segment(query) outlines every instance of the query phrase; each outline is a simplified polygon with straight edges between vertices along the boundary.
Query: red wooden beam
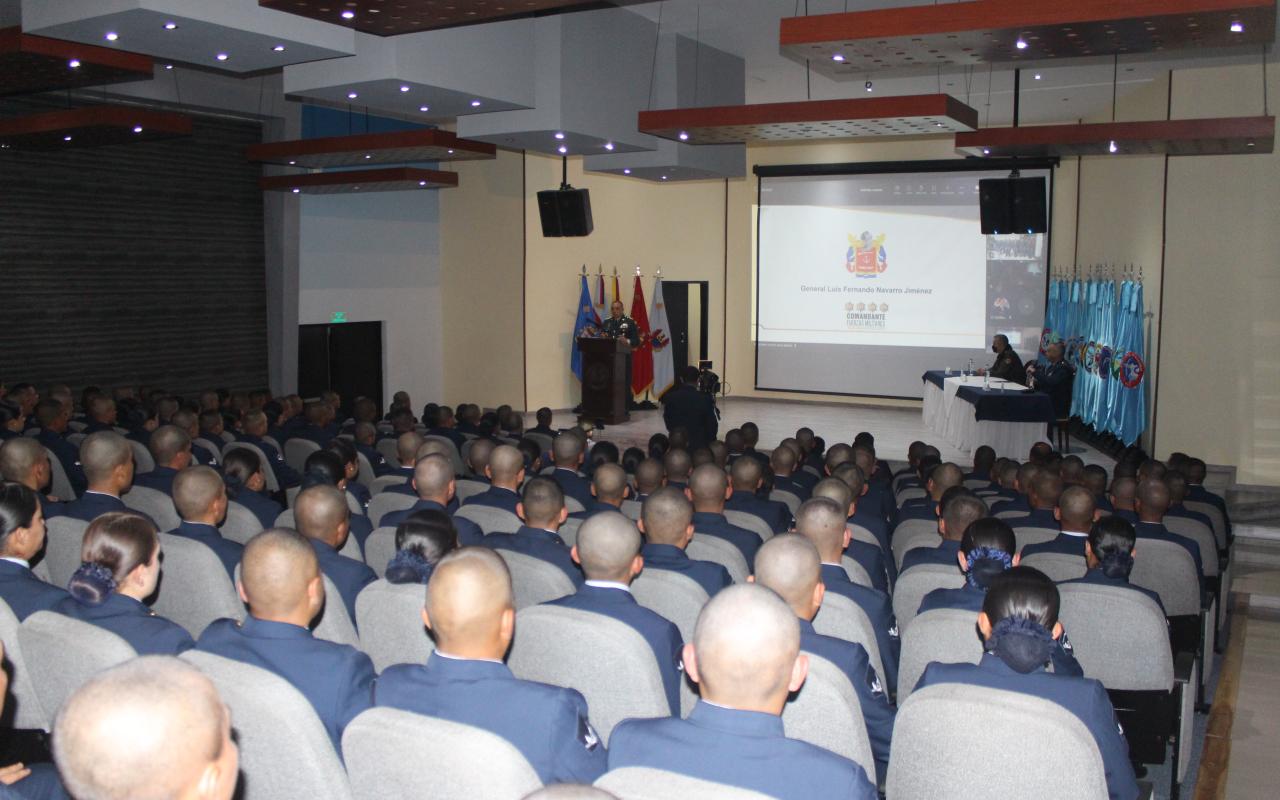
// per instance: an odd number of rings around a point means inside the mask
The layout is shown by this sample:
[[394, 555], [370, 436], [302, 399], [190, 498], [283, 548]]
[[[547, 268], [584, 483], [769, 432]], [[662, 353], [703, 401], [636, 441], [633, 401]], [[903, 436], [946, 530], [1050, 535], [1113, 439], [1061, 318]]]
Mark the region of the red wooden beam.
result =
[[334, 137], [325, 137], [258, 144], [247, 147], [245, 153], [248, 160], [294, 166], [319, 168], [348, 165], [480, 159], [496, 158], [496, 147], [492, 144], [459, 138], [451, 132], [438, 129], [416, 130]]
[[261, 189], [269, 191], [293, 191], [297, 193], [319, 194], [394, 191], [445, 188], [456, 186], [458, 182], [458, 174], [450, 172], [404, 167], [378, 169], [325, 172], [291, 175], [267, 176], [260, 179]]
[[[150, 57], [120, 50], [26, 34], [18, 27], [0, 28], [0, 96], [138, 80], [149, 80], [153, 77], [154, 63]], [[72, 61], [80, 62], [78, 67], [70, 67]]]
[[122, 105], [103, 105], [53, 111], [0, 119], [0, 146], [17, 150], [40, 149], [63, 149], [118, 144], [188, 135], [192, 133], [192, 119], [187, 115]]
[[1275, 117], [1247, 117], [1056, 125], [985, 129], [956, 135], [956, 150], [964, 155], [997, 157], [1103, 155], [1113, 154], [1110, 145], [1115, 144], [1115, 155], [1145, 155], [1149, 154], [1200, 155], [1271, 153], [1274, 147]]

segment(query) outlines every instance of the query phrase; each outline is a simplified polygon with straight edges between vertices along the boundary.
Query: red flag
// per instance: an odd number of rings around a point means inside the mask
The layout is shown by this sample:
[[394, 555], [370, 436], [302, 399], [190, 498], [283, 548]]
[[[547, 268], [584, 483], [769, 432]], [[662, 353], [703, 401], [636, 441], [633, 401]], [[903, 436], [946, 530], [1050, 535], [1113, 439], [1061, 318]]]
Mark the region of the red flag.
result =
[[640, 344], [633, 350], [631, 383], [633, 395], [639, 395], [653, 383], [653, 355], [647, 311], [640, 277], [636, 275], [630, 315], [637, 324]]

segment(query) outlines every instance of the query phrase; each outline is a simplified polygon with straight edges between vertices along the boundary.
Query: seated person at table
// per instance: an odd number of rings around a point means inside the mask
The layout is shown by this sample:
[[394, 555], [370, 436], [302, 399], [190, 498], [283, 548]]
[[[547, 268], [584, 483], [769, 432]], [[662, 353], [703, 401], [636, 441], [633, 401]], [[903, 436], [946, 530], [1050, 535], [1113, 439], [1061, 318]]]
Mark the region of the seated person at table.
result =
[[516, 679], [503, 661], [515, 633], [516, 617], [510, 573], [500, 556], [485, 548], [469, 547], [451, 552], [440, 561], [427, 588], [422, 618], [437, 643], [426, 664], [401, 664], [387, 668], [376, 684], [376, 704], [481, 728], [502, 737], [520, 751], [544, 783], [591, 783], [605, 771], [606, 748], [588, 721], [587, 703], [578, 691]]
[[223, 461], [223, 478], [229, 501], [237, 503], [252, 512], [264, 529], [274, 526], [275, 521], [284, 509], [281, 505], [263, 494], [266, 482], [261, 461], [256, 454], [244, 449], [229, 450]]
[[396, 552], [385, 571], [385, 579], [392, 584], [414, 583], [427, 585], [435, 568], [444, 556], [458, 547], [457, 531], [453, 520], [446, 512], [439, 510], [419, 510], [397, 525], [395, 533]]
[[808, 673], [808, 659], [800, 650], [799, 624], [795, 614], [774, 592], [759, 586], [743, 585], [724, 589], [703, 608], [684, 658], [690, 677], [699, 684], [701, 698], [687, 719], [671, 718], [624, 721], [615, 728], [610, 740], [609, 769], [640, 767], [665, 770], [707, 781], [736, 786], [782, 800], [810, 800], [814, 798], [842, 798], [846, 800], [875, 800], [876, 788], [859, 765], [807, 742], [786, 738], [780, 715], [790, 693], [800, 689]]
[[5, 482], [0, 484], [0, 597], [9, 607], [19, 622], [35, 611], [50, 609], [67, 598], [67, 593], [60, 588], [47, 583], [34, 575], [30, 568], [30, 562], [44, 547], [46, 534], [40, 499], [37, 493], [21, 483]]
[[[1084, 486], [1071, 486], [1062, 492], [1054, 512], [1060, 531], [1057, 537], [1047, 542], [1026, 545], [1022, 550], [1023, 557], [1038, 553], [1058, 553], [1083, 557], [1090, 529], [1099, 516], [1092, 493]], [[1017, 530], [1018, 518], [1009, 520]]]
[[996, 358], [991, 367], [978, 369], [977, 375], [988, 375], [992, 378], [1004, 380], [1019, 384], [1026, 383], [1026, 374], [1022, 361], [1015, 351], [1011, 348], [1007, 336], [1003, 334], [994, 334], [992, 341], [992, 351], [996, 354]]
[[917, 688], [949, 683], [969, 684], [1023, 693], [1053, 701], [1078, 717], [1091, 733], [1101, 753], [1109, 794], [1113, 800], [1133, 800], [1140, 795], [1125, 739], [1115, 717], [1115, 711], [1104, 687], [1098, 681], [1081, 677], [1046, 673], [1045, 667], [1056, 647], [1055, 640], [1063, 634], [1058, 618], [1060, 599], [1057, 589], [1047, 576], [1029, 567], [1015, 567], [993, 580], [978, 618], [978, 626], [985, 641], [985, 653], [978, 664], [946, 664], [934, 662], [927, 667]]
[[143, 601], [155, 592], [161, 575], [160, 544], [155, 526], [148, 520], [132, 512], [108, 512], [97, 517], [86, 529], [81, 550], [82, 564], [71, 577], [68, 588], [70, 595], [52, 609], [57, 612], [101, 627], [123, 638], [140, 655], [175, 655], [192, 647], [194, 643], [187, 631], [150, 610]]
[[231, 736], [231, 716], [210, 679], [194, 667], [174, 658], [149, 657], [131, 660], [96, 675], [72, 694], [59, 712], [53, 726], [53, 756], [62, 779], [71, 795], [82, 800], [181, 798], [185, 800], [230, 800], [237, 788], [239, 752]]
[[571, 556], [570, 550], [557, 532], [569, 516], [563, 500], [565, 496], [556, 482], [547, 477], [534, 477], [525, 484], [518, 513], [524, 523], [515, 534], [491, 533], [484, 538], [484, 546], [496, 549], [507, 549], [541, 559], [561, 569], [577, 588], [584, 580], [581, 569]]
[[862, 645], [817, 633], [811, 621], [820, 609], [825, 591], [820, 574], [820, 560], [816, 548], [802, 536], [790, 534], [777, 536], [764, 544], [758, 554], [752, 582], [775, 591], [798, 616], [800, 627], [800, 647], [802, 652], [826, 659], [844, 673], [858, 699], [876, 765], [878, 779], [883, 780], [887, 772], [895, 713]]
[[[249, 614], [242, 623], [224, 618], [211, 623], [201, 635], [197, 649], [271, 671], [294, 686], [311, 703], [337, 751], [341, 755], [341, 734], [348, 723], [372, 704], [372, 691], [376, 676], [370, 657], [353, 647], [315, 638], [308, 627], [326, 603], [325, 589], [315, 551], [305, 538], [291, 529], [273, 528], [257, 535], [246, 544], [239, 584], [240, 597], [249, 605]], [[317, 492], [336, 495], [336, 489], [321, 487], [304, 491], [301, 496]], [[330, 598], [328, 602], [340, 602], [340, 598]]]
[[520, 488], [525, 480], [524, 457], [518, 448], [508, 445], [500, 445], [492, 449], [485, 470], [485, 474], [491, 485], [488, 490], [471, 496], [464, 501], [463, 505], [481, 505], [500, 509], [515, 514], [516, 508], [520, 502]]
[[983, 501], [962, 487], [956, 487], [949, 492], [942, 505], [942, 515], [938, 522], [938, 531], [941, 541], [936, 547], [927, 546], [912, 548], [905, 553], [899, 568], [899, 575], [918, 564], [950, 564], [955, 563], [964, 531], [975, 521], [987, 516], [987, 507]]
[[1085, 544], [1085, 556], [1087, 571], [1083, 577], [1063, 582], [1064, 584], [1081, 583], [1128, 588], [1141, 593], [1152, 599], [1164, 613], [1163, 605], [1157, 593], [1131, 583], [1129, 579], [1137, 553], [1137, 538], [1133, 527], [1127, 520], [1112, 516], [1100, 519], [1093, 524]]
[[1042, 367], [1033, 361], [1027, 368], [1028, 384], [1031, 388], [1049, 394], [1052, 403], [1056, 419], [1067, 419], [1070, 415], [1073, 382], [1075, 375], [1075, 368], [1064, 360], [1065, 348], [1062, 342], [1053, 342], [1046, 349], [1047, 366]]

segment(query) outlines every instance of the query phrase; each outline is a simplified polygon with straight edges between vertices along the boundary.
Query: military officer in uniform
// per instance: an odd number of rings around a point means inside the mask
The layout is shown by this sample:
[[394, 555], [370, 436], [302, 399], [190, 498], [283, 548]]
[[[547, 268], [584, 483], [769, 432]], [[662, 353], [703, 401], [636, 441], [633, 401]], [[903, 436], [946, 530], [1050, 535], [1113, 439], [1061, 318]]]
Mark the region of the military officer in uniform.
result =
[[1007, 336], [1003, 334], [996, 334], [992, 340], [992, 350], [996, 355], [996, 359], [990, 368], [983, 368], [978, 370], [979, 375], [990, 375], [990, 377], [1023, 384], [1026, 379], [1024, 367], [1020, 358], [1010, 346]]
[[[624, 314], [623, 305], [620, 300], [614, 300], [610, 308], [611, 316], [603, 321], [602, 328], [605, 335], [613, 339], [625, 338], [633, 350], [640, 345], [639, 329], [635, 320]], [[632, 373], [632, 356], [629, 351], [626, 357], [626, 373], [628, 380]], [[628, 408], [634, 407], [634, 402], [628, 390]]]
[[1049, 394], [1057, 419], [1064, 419], [1070, 416], [1070, 409], [1072, 397], [1072, 385], [1076, 370], [1064, 360], [1065, 349], [1062, 343], [1051, 343], [1046, 350], [1046, 355], [1049, 362], [1048, 366], [1042, 368], [1035, 364], [1028, 366], [1029, 387]]

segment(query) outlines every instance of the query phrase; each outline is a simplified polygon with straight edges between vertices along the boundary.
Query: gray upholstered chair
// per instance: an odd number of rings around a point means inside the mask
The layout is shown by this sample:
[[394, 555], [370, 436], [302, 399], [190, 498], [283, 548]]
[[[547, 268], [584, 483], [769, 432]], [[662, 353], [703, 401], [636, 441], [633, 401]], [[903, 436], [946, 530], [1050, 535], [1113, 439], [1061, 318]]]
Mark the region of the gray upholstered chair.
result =
[[88, 523], [82, 520], [70, 517], [61, 516], [46, 520], [46, 541], [43, 562], [47, 567], [51, 583], [60, 587], [66, 587], [72, 575], [80, 565], [83, 540]]
[[[388, 474], [374, 478], [370, 486], [371, 495], [376, 496], [382, 493], [387, 489], [392, 487], [404, 485], [407, 482], [404, 476], [397, 474]], [[394, 464], [399, 463], [393, 458], [389, 463]]]
[[600, 614], [553, 606], [536, 606], [518, 611], [515, 636], [508, 660], [509, 667], [517, 677], [575, 689], [583, 694], [588, 704], [592, 724], [606, 743], [614, 727], [625, 718], [668, 717], [670, 712], [657, 662], [650, 647], [638, 632], [624, 623]]
[[511, 574], [516, 608], [520, 610], [575, 593], [574, 583], [560, 568], [542, 559], [506, 549], [495, 550], [504, 560]]
[[158, 490], [142, 486], [134, 486], [120, 497], [122, 501], [129, 509], [141, 512], [151, 517], [161, 531], [168, 531], [177, 528], [181, 521], [173, 502], [170, 496]]
[[862, 645], [868, 654], [869, 661], [878, 676], [886, 676], [875, 630], [864, 610], [852, 600], [834, 592], [827, 592], [823, 600], [822, 606], [812, 622], [816, 632]]
[[1083, 583], [1058, 586], [1061, 602], [1059, 620], [1069, 634], [1076, 656], [1086, 676], [1100, 681], [1107, 689], [1171, 691], [1174, 685], [1173, 655], [1170, 647], [1166, 618], [1158, 605], [1143, 593], [1132, 589]]
[[564, 498], [565, 508], [571, 513], [577, 513], [585, 510], [585, 506], [580, 501], [573, 497], [566, 495]]
[[800, 497], [789, 491], [775, 489], [769, 493], [769, 500], [781, 502], [785, 504], [793, 516], [798, 509], [801, 503]]
[[1054, 540], [1059, 534], [1059, 530], [1050, 528], [1024, 528], [1015, 529], [1016, 542], [1019, 550], [1028, 545], [1045, 543]]
[[698, 582], [686, 575], [675, 571], [646, 567], [631, 585], [632, 594], [640, 605], [646, 607], [675, 624], [680, 631], [682, 639], [687, 642], [691, 642], [698, 615], [709, 599], [705, 590]]
[[1020, 562], [1022, 566], [1033, 567], [1043, 572], [1056, 583], [1072, 580], [1083, 577], [1087, 569], [1087, 565], [1083, 556], [1062, 553], [1041, 552], [1023, 555]]
[[1225, 519], [1220, 509], [1216, 506], [1207, 502], [1186, 500], [1183, 505], [1189, 510], [1205, 514], [1210, 519], [1212, 530], [1216, 541], [1218, 550], [1225, 550], [1227, 546]]
[[51, 472], [50, 491], [55, 497], [62, 501], [71, 501], [77, 498], [64, 468], [57, 456], [49, 448], [44, 449], [49, 460]]
[[462, 479], [455, 482], [455, 492], [458, 502], [461, 503], [471, 497], [489, 490], [492, 486], [481, 481]]
[[901, 566], [906, 553], [910, 550], [919, 547], [938, 547], [942, 540], [937, 528], [937, 520], [908, 519], [899, 524], [892, 534], [891, 547], [896, 566]]
[[841, 562], [844, 569], [847, 575], [852, 582], [865, 587], [873, 588], [872, 578], [862, 565], [848, 555], [842, 555]]
[[[915, 692], [899, 707], [893, 738], [891, 759], [887, 779], [887, 796], [893, 800], [969, 800], [976, 797], [1035, 798], [1039, 800], [1106, 800], [1108, 793], [1101, 755], [1091, 733], [1077, 717], [1055, 702], [1030, 695], [963, 684], [938, 684]], [[1017, 753], [1018, 763], [1036, 765], [1034, 769], [974, 770], [972, 743], [980, 741], [990, 753]]]
[[787, 737], [811, 743], [854, 761], [871, 776], [875, 776], [875, 766], [859, 700], [847, 676], [834, 664], [826, 659], [809, 653], [809, 673], [803, 686], [789, 699], [782, 712], [782, 719]]
[[905, 631], [918, 612], [922, 599], [931, 591], [941, 588], [959, 588], [965, 584], [964, 574], [960, 572], [958, 563], [950, 564], [919, 564], [900, 574], [894, 588], [892, 600], [895, 618], [901, 631]]
[[902, 634], [898, 679], [898, 703], [911, 694], [927, 666], [932, 662], [977, 664], [983, 655], [983, 643], [977, 629], [977, 614], [968, 610], [954, 609], [936, 609], [917, 616]]
[[723, 513], [728, 523], [751, 531], [759, 536], [762, 542], [771, 539], [774, 533], [768, 524], [760, 517], [750, 513], [729, 509], [725, 509]]
[[521, 527], [522, 522], [515, 514], [500, 508], [477, 504], [471, 504], [460, 507], [455, 515], [470, 520], [479, 526], [484, 533], [514, 533]]
[[284, 679], [267, 670], [193, 649], [180, 657], [201, 670], [212, 680], [231, 712], [231, 720], [240, 752], [241, 783], [237, 796], [243, 800], [351, 800], [352, 795], [346, 772], [318, 716], [306, 698]]
[[220, 618], [243, 619], [246, 613], [244, 606], [222, 562], [212, 549], [197, 541], [161, 532], [159, 536], [163, 557], [163, 564], [158, 593], [151, 607], [155, 612], [182, 626], [197, 640], [208, 624]]
[[220, 529], [221, 535], [228, 540], [237, 542], [243, 545], [263, 530], [261, 523], [255, 514], [239, 503], [233, 501], [228, 503], [226, 516]]
[[419, 584], [391, 584], [383, 578], [363, 588], [356, 600], [356, 621], [359, 628], [361, 647], [370, 657], [379, 673], [391, 665], [403, 663], [424, 664], [434, 648], [434, 643], [424, 626], [421, 615], [425, 600], [426, 586]]
[[152, 455], [146, 446], [136, 440], [128, 439], [128, 442], [133, 452], [135, 469], [135, 474], [140, 474], [153, 472], [156, 466]]
[[542, 786], [536, 772], [520, 752], [506, 739], [480, 728], [381, 706], [361, 713], [344, 729], [343, 752], [355, 800], [417, 800], [430, 797], [434, 800], [519, 800]]
[[293, 438], [285, 441], [283, 453], [286, 464], [301, 474], [305, 471], [305, 464], [308, 457], [313, 453], [318, 452], [321, 448], [317, 442], [302, 438]]
[[571, 548], [576, 545], [577, 534], [584, 520], [570, 517], [566, 519], [557, 532], [567, 547]]
[[594, 785], [621, 800], [767, 800], [768, 796], [746, 789], [703, 780], [663, 770], [638, 767], [627, 767], [610, 771], [598, 779]]
[[386, 459], [389, 464], [395, 465], [399, 463], [398, 446], [398, 437], [378, 439], [375, 443], [375, 449]]
[[620, 509], [621, 513], [633, 520], [640, 520], [642, 512], [642, 503], [635, 500], [623, 500]]
[[33, 675], [25, 660], [18, 637], [19, 621], [6, 603], [0, 599], [0, 639], [4, 646], [4, 658], [3, 667], [10, 676], [8, 696], [4, 711], [5, 727], [21, 730], [50, 730], [53, 716], [43, 709], [33, 683]]
[[323, 578], [325, 590], [325, 604], [317, 618], [312, 621], [311, 629], [316, 638], [361, 648], [361, 641], [354, 622], [350, 616], [342, 596], [336, 586], [326, 574]]
[[746, 559], [735, 545], [723, 539], [707, 534], [696, 533], [686, 548], [686, 553], [690, 559], [713, 562], [724, 566], [735, 583], [745, 583], [749, 572], [749, 567]]
[[1205, 576], [1210, 578], [1219, 576], [1219, 561], [1217, 551], [1217, 542], [1213, 533], [1212, 528], [1197, 520], [1185, 517], [1165, 516], [1162, 522], [1165, 528], [1171, 533], [1183, 536], [1195, 542], [1199, 548]]
[[455, 475], [459, 475], [466, 474], [466, 468], [459, 451], [457, 447], [452, 440], [444, 436], [436, 435], [429, 435], [424, 437], [424, 441], [433, 441], [442, 443], [448, 446], [447, 452], [452, 462]]
[[123, 638], [101, 627], [50, 611], [37, 611], [30, 615], [17, 627], [18, 644], [40, 707], [51, 721], [68, 697], [96, 673], [135, 657], [135, 651]]
[[1144, 538], [1139, 538], [1136, 545], [1137, 553], [1129, 582], [1158, 593], [1168, 617], [1198, 615], [1200, 611], [1199, 577], [1194, 560], [1188, 551], [1178, 543]]
[[387, 567], [396, 552], [395, 537], [396, 528], [386, 527], [379, 527], [372, 532], [365, 542], [364, 551], [364, 562], [376, 573], [379, 578], [383, 578]]
[[371, 500], [367, 511], [367, 515], [374, 526], [379, 526], [383, 516], [391, 512], [405, 510], [415, 505], [419, 499], [416, 495], [410, 495], [398, 492], [383, 492], [378, 494], [374, 494]]

